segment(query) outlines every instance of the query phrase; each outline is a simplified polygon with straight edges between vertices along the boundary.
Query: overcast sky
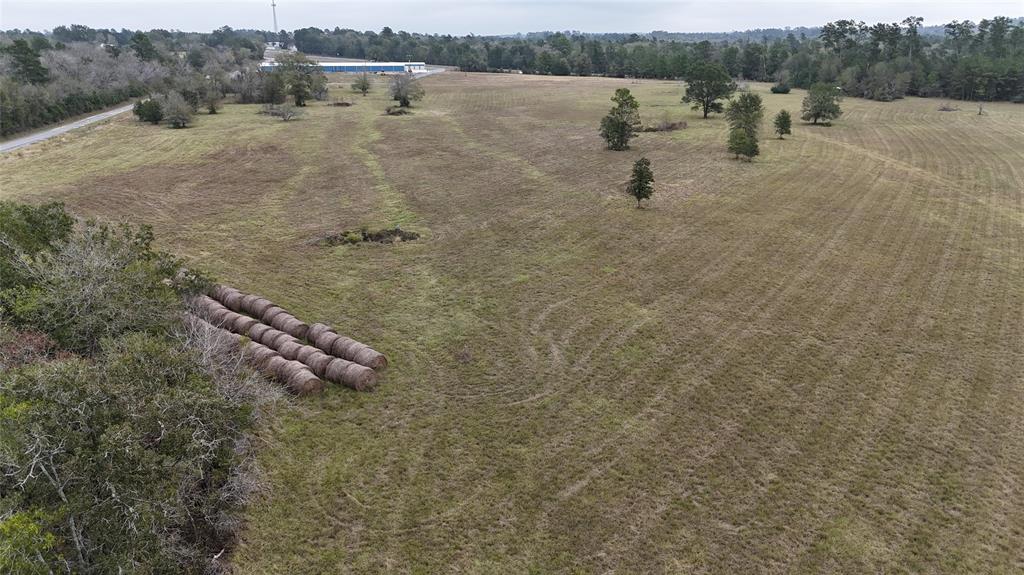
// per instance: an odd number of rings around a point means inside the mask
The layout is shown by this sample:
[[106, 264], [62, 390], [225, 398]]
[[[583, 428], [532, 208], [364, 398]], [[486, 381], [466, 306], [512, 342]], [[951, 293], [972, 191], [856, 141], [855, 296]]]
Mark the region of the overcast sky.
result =
[[[286, 30], [308, 27], [378, 30], [385, 26], [412, 32], [485, 35], [548, 30], [578, 30], [588, 32], [646, 32], [657, 30], [684, 32], [707, 32], [779, 27], [816, 26], [842, 17], [873, 23], [898, 21], [909, 15], [924, 16], [926, 25], [942, 24], [954, 19], [976, 21], [998, 15], [1015, 17], [1024, 15], [1024, 0], [983, 1], [915, 0], [828, 0], [806, 1], [782, 0], [695, 1], [673, 0], [645, 0], [633, 2], [621, 0], [507, 0], [435, 1], [425, 0], [379, 1], [276, 0], [279, 27]], [[51, 29], [57, 25], [77, 23], [99, 28], [153, 29], [157, 28], [206, 31], [225, 25], [235, 28], [272, 29], [271, 1], [235, 0], [0, 0], [0, 28]]]

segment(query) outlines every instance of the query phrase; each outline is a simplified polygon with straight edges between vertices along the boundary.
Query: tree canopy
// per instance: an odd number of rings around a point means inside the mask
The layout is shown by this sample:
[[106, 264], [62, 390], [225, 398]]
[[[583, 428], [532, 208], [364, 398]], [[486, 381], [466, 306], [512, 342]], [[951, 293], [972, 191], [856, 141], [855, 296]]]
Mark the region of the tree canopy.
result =
[[618, 88], [611, 100], [616, 104], [601, 121], [600, 132], [602, 136], [606, 141], [608, 149], [619, 151], [628, 149], [629, 141], [640, 127], [639, 104], [629, 90], [625, 88]]
[[814, 125], [821, 121], [828, 122], [839, 117], [842, 113], [839, 103], [843, 99], [839, 88], [826, 83], [817, 83], [810, 88], [802, 103], [801, 118], [805, 121], [811, 121]]
[[693, 110], [702, 110], [704, 119], [712, 112], [723, 112], [723, 104], [720, 100], [730, 97], [736, 91], [736, 84], [730, 77], [724, 66], [717, 63], [700, 62], [692, 67], [686, 77], [686, 89], [682, 101], [686, 103], [692, 103]]

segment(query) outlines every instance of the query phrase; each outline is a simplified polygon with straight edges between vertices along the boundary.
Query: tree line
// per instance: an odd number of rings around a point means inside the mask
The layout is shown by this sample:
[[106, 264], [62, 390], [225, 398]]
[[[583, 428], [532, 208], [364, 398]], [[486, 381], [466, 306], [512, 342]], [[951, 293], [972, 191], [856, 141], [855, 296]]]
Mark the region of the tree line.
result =
[[98, 30], [80, 26], [62, 27], [47, 34], [24, 31], [8, 31], [0, 35], [0, 135], [8, 135], [42, 126], [149, 94], [178, 92], [195, 107], [229, 90], [242, 68], [254, 66], [263, 57], [263, 35], [221, 29], [209, 34]]
[[1024, 23], [1000, 16], [978, 22], [954, 21], [943, 25], [941, 34], [923, 34], [923, 19], [911, 16], [900, 22], [869, 25], [849, 19], [824, 24], [817, 35], [787, 33], [784, 37], [694, 42], [664, 39], [672, 35], [597, 35], [560, 33], [514, 37], [489, 37], [416, 34], [384, 28], [381, 32], [310, 28], [296, 30], [290, 35], [296, 47], [306, 53], [378, 60], [415, 61], [456, 66], [465, 71], [491, 71], [514, 70], [532, 74], [589, 75], [669, 79], [684, 79], [694, 66], [712, 62], [722, 64], [731, 78], [777, 82], [783, 86], [806, 88], [817, 82], [839, 84], [847, 95], [887, 101], [909, 95], [991, 100], [1024, 100]]

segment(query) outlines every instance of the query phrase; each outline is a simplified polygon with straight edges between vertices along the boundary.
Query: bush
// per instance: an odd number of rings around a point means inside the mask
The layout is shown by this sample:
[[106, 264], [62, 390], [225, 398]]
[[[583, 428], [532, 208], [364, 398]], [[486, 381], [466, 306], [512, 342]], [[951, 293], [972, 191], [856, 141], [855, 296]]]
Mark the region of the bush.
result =
[[[0, 203], [1, 263], [16, 259], [26, 265], [21, 280], [3, 293], [23, 304], [27, 297], [34, 305], [0, 310], [0, 573], [214, 573], [222, 569], [210, 560], [232, 542], [239, 521], [237, 512], [258, 484], [248, 451], [247, 430], [281, 394], [244, 364], [235, 339], [204, 324], [178, 321], [184, 305], [178, 295], [195, 292], [204, 282], [179, 271], [173, 258], [152, 250], [149, 229], [86, 224], [76, 228], [59, 204], [34, 208]], [[57, 342], [35, 330], [57, 335]], [[17, 329], [7, 321], [25, 324]]]
[[40, 252], [33, 257], [23, 260], [22, 273], [26, 279], [22, 284], [4, 293], [0, 307], [17, 325], [33, 327], [49, 334], [65, 348], [78, 353], [91, 353], [97, 350], [102, 338], [130, 331], [161, 332], [170, 327], [175, 319], [181, 294], [194, 292], [202, 286], [202, 279], [181, 277], [179, 260], [152, 249], [153, 234], [148, 227], [135, 228], [125, 224], [115, 227], [90, 222], [82, 225], [64, 241], [57, 242], [52, 250]]
[[141, 121], [148, 122], [155, 125], [160, 123], [163, 118], [163, 112], [159, 103], [153, 99], [141, 100], [136, 102], [133, 108], [133, 114]]
[[[211, 557], [226, 545], [231, 534], [218, 529], [219, 517], [232, 511], [232, 502], [217, 495], [230, 481], [236, 457], [233, 444], [247, 424], [246, 411], [219, 396], [194, 353], [153, 335], [132, 334], [105, 341], [101, 353], [92, 361], [76, 359], [39, 364], [10, 371], [0, 377], [0, 485], [5, 507], [13, 504], [19, 511], [20, 547], [42, 551], [41, 556], [22, 559], [40, 570], [69, 561], [71, 572], [204, 572]], [[11, 519], [6, 519], [2, 528], [11, 531]], [[59, 483], [51, 483], [47, 477], [61, 478]]]
[[37, 207], [0, 201], [0, 312], [3, 308], [2, 304], [4, 291], [27, 284], [30, 280], [30, 269], [24, 260], [35, 256], [41, 252], [53, 248], [55, 244], [66, 239], [73, 229], [74, 219], [65, 211], [62, 203], [50, 203]]
[[157, 100], [163, 113], [164, 118], [171, 127], [176, 129], [185, 128], [192, 121], [194, 108], [188, 103], [182, 95], [176, 92], [171, 92], [157, 97]]

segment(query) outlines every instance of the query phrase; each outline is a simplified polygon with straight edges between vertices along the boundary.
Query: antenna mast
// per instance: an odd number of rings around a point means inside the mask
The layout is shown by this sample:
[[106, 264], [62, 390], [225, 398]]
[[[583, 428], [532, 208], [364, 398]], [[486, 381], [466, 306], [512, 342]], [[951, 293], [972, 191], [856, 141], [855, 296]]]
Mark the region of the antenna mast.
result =
[[278, 27], [276, 16], [276, 4], [275, 0], [272, 0], [273, 22], [275, 35], [279, 34]]

